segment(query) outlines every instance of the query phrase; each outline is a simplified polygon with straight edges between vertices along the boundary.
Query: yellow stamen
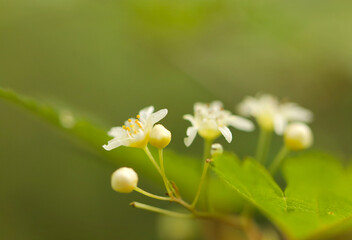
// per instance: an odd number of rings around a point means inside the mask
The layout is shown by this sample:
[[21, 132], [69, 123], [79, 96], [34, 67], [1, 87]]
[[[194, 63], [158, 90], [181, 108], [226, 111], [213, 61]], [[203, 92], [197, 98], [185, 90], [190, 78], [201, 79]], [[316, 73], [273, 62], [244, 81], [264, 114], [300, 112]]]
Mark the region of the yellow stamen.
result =
[[136, 119], [135, 122], [141, 129], [142, 127], [142, 126], [140, 122]]
[[131, 123], [133, 121], [131, 119], [127, 119], [129, 120], [127, 121]]
[[136, 126], [132, 124], [132, 125], [129, 126], [132, 128], [134, 128]]
[[126, 129], [126, 126], [125, 125], [121, 126], [124, 128], [122, 129]]
[[140, 117], [139, 113], [136, 117], [139, 119]]
[[128, 127], [125, 128], [129, 131], [132, 130]]

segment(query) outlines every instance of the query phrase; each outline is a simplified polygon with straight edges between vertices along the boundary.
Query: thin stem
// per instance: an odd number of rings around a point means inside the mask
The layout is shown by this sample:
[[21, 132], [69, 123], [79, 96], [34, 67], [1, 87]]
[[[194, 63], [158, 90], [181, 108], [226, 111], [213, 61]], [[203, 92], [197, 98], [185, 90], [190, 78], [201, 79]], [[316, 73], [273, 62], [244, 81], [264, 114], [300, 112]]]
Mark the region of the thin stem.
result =
[[228, 225], [232, 226], [237, 229], [241, 229], [243, 227], [243, 223], [244, 223], [241, 218], [238, 218], [234, 216], [225, 215], [216, 213], [202, 212], [195, 210], [192, 206], [181, 199], [173, 199], [172, 201], [179, 204], [180, 205], [189, 211], [196, 217], [202, 219], [207, 219], [215, 221], [218, 221]]
[[209, 157], [210, 159], [210, 154], [211, 146], [214, 140], [212, 139], [205, 139], [204, 142], [204, 146], [203, 159], [204, 161], [208, 159]]
[[[213, 209], [212, 205], [210, 201], [209, 195], [209, 191], [210, 175], [206, 173], [205, 172], [206, 176], [204, 184], [204, 192], [205, 206], [207, 206], [209, 210], [213, 211]], [[209, 159], [211, 156], [211, 146], [214, 140], [215, 139], [205, 139], [204, 146], [204, 152], [203, 154], [204, 168], [206, 164], [208, 165], [210, 165], [206, 163], [207, 159]], [[195, 208], [195, 205], [194, 206]]]
[[209, 165], [210, 162], [209, 161], [205, 161], [202, 174], [201, 177], [201, 178], [196, 194], [194, 199], [191, 205], [192, 209], [193, 208], [195, 207], [200, 196], [201, 190], [206, 178], [207, 174], [207, 172]]
[[165, 186], [166, 189], [169, 196], [172, 196], [172, 191], [170, 189], [170, 183], [166, 176], [164, 166], [163, 153], [163, 149], [158, 149], [159, 156], [159, 160], [160, 164], [161, 173]]
[[244, 229], [245, 225], [244, 227], [245, 222], [240, 218], [238, 218], [234, 216], [226, 215], [215, 213], [201, 212], [197, 211], [190, 205], [181, 199], [179, 198], [175, 198], [171, 200], [171, 201], [180, 205], [190, 212], [192, 214], [186, 214], [162, 209], [137, 202], [132, 202], [130, 205], [137, 208], [154, 212], [174, 217], [187, 218], [194, 218], [207, 219], [215, 221], [218, 221], [233, 227], [237, 229]]
[[137, 202], [132, 202], [130, 205], [137, 208], [154, 212], [166, 215], [173, 217], [184, 218], [193, 218], [195, 217], [191, 214], [185, 214], [172, 211], [159, 208], [141, 203]]
[[285, 157], [289, 154], [290, 150], [284, 145], [279, 152], [272, 162], [268, 169], [271, 174], [274, 175], [280, 166]]
[[242, 229], [244, 228], [244, 224], [242, 220], [234, 216], [228, 215], [224, 215], [212, 213], [201, 212], [197, 212], [196, 211], [195, 216], [201, 219], [206, 219], [214, 221], [217, 221], [227, 225], [231, 226], [236, 229]]
[[169, 197], [164, 197], [156, 195], [155, 195], [144, 190], [138, 187], [135, 187], [134, 190], [148, 197], [160, 200], [166, 201], [170, 201], [173, 200]]
[[143, 150], [144, 150], [148, 157], [151, 161], [160, 174], [162, 175], [162, 174], [161, 170], [159, 166], [155, 160], [148, 147], [147, 145]]
[[256, 160], [264, 165], [265, 165], [266, 159], [267, 154], [270, 146], [271, 141], [272, 131], [265, 130], [264, 128], [260, 128], [260, 132], [259, 141], [257, 147], [256, 156]]

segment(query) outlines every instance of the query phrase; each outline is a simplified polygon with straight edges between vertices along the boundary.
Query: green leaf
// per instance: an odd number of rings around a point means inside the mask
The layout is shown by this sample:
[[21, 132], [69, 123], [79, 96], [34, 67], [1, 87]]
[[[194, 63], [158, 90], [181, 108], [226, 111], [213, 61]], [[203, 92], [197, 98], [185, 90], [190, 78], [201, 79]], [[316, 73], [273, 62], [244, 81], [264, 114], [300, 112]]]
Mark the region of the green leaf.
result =
[[[0, 88], [0, 98], [16, 104], [28, 110], [35, 115], [39, 116], [54, 126], [81, 141], [86, 146], [87, 151], [92, 151], [104, 157], [102, 159], [117, 167], [126, 166], [134, 168], [138, 174], [152, 180], [162, 188], [162, 179], [145, 155], [141, 149], [121, 147], [111, 151], [106, 151], [101, 147], [111, 138], [107, 134], [108, 129], [99, 126], [84, 118], [72, 114], [66, 109], [62, 109], [49, 105], [41, 103], [35, 100], [18, 94], [12, 91]], [[170, 180], [174, 181], [180, 189], [181, 193], [186, 199], [191, 200], [196, 191], [199, 182], [202, 165], [201, 159], [196, 159], [188, 156], [180, 155], [170, 150], [166, 150], [164, 155], [166, 172]], [[242, 200], [235, 194], [231, 191], [228, 191], [228, 187], [217, 179], [212, 179], [210, 192], [213, 193], [211, 201], [221, 210], [228, 211], [238, 208]], [[151, 150], [155, 157], [157, 156], [156, 151]], [[74, 120], [74, 124], [66, 124], [70, 121]]]
[[278, 226], [286, 235], [292, 239], [320, 239], [337, 233], [346, 229], [352, 225], [352, 194], [350, 190], [351, 182], [351, 171], [344, 170], [337, 159], [328, 155], [316, 153], [312, 153], [294, 157], [287, 160], [283, 170], [285, 178], [287, 182], [287, 189], [283, 192], [265, 169], [253, 159], [247, 159], [242, 162], [239, 161], [231, 155], [225, 154], [214, 161], [214, 169], [217, 174], [235, 190], [239, 193], [247, 200], [254, 204], [258, 209]]

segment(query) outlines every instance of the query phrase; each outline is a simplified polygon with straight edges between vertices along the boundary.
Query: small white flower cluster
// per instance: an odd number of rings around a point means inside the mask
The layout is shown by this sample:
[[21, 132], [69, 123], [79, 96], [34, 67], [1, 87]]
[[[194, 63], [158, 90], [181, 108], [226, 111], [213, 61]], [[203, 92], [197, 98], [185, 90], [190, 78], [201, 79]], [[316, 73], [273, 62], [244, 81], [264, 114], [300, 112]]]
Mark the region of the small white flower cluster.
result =
[[[157, 164], [149, 151], [147, 145], [150, 144], [158, 149], [163, 149], [171, 142], [171, 132], [166, 129], [163, 125], [160, 124], [154, 125], [161, 120], [167, 115], [168, 111], [167, 109], [160, 110], [154, 113], [154, 106], [143, 108], [136, 117], [128, 119], [122, 127], [112, 127], [108, 133], [109, 136], [114, 138], [102, 147], [108, 151], [122, 146], [138, 148], [144, 149], [148, 155], [148, 156], [159, 172], [161, 173], [161, 169]], [[134, 190], [139, 191], [143, 191], [137, 187], [138, 179], [137, 173], [133, 169], [124, 167], [114, 172], [111, 178], [111, 185], [114, 190], [123, 193], [128, 193]]]
[[[247, 223], [238, 225], [241, 219], [233, 216], [215, 212], [216, 206], [211, 206], [211, 201], [206, 200], [211, 191], [203, 192], [211, 182], [208, 170], [212, 165], [223, 161], [222, 154], [226, 155], [222, 145], [213, 142], [222, 135], [228, 143], [232, 142], [233, 137], [230, 127], [247, 132], [255, 130], [255, 124], [246, 118], [254, 118], [260, 130], [255, 158], [263, 167], [263, 171], [267, 171], [273, 178], [290, 152], [303, 150], [313, 146], [313, 136], [312, 131], [308, 125], [313, 119], [313, 113], [295, 103], [281, 101], [272, 95], [262, 94], [255, 97], [246, 97], [237, 107], [240, 116], [236, 115], [225, 109], [220, 101], [214, 101], [208, 104], [195, 102], [193, 115], [187, 114], [182, 117], [191, 123], [186, 132], [184, 143], [188, 147], [192, 144], [198, 134], [204, 141], [203, 169], [201, 173], [199, 183], [192, 202], [188, 203], [182, 196], [175, 182], [169, 181], [164, 168], [164, 158], [163, 151], [171, 141], [171, 132], [162, 125], [157, 123], [167, 115], [168, 110], [164, 109], [154, 112], [154, 106], [143, 108], [135, 118], [128, 119], [122, 127], [113, 127], [107, 134], [114, 138], [102, 147], [108, 151], [123, 146], [143, 149], [147, 156], [161, 176], [165, 186], [166, 196], [152, 194], [138, 187], [138, 174], [131, 168], [123, 167], [116, 170], [111, 177], [111, 185], [113, 190], [123, 193], [128, 193], [135, 191], [151, 198], [176, 204], [183, 207], [188, 213], [164, 209], [133, 201], [130, 205], [137, 208], [184, 219], [198, 218], [219, 221], [247, 229]], [[268, 153], [270, 148], [271, 138], [274, 132], [283, 139], [283, 145], [277, 156], [266, 163]], [[62, 114], [62, 127], [72, 128], [75, 124], [69, 114]], [[158, 162], [154, 157], [154, 153], [149, 150], [149, 145], [155, 147], [158, 153]], [[199, 200], [204, 202], [202, 208], [197, 208]], [[170, 234], [170, 229], [166, 229], [167, 234]]]
[[[312, 112], [294, 103], [288, 102], [280, 102], [276, 97], [266, 94], [253, 97], [246, 97], [238, 106], [238, 110], [239, 114], [245, 117], [253, 117], [264, 132], [274, 132], [285, 137], [283, 137], [286, 149], [296, 151], [308, 148], [313, 144], [313, 135], [311, 130], [307, 124], [313, 120], [313, 116]], [[107, 134], [114, 138], [102, 147], [107, 150], [111, 150], [120, 146], [124, 146], [144, 149], [148, 156], [155, 166], [163, 178], [166, 188], [171, 199], [175, 198], [175, 191], [166, 177], [163, 167], [163, 163], [162, 150], [171, 142], [171, 132], [162, 125], [156, 123], [163, 119], [168, 113], [168, 109], [163, 109], [154, 113], [154, 107], [150, 106], [141, 110], [136, 118], [129, 118], [122, 127], [114, 127]], [[217, 143], [213, 144], [214, 140], [223, 135], [227, 142], [231, 142], [233, 137], [229, 127], [233, 127], [240, 130], [248, 132], [252, 131], [256, 128], [253, 123], [248, 119], [232, 114], [229, 110], [224, 110], [223, 105], [220, 101], [215, 101], [209, 104], [199, 103], [194, 104], [194, 115], [187, 114], [183, 117], [192, 124], [186, 131], [187, 136], [184, 140], [186, 147], [190, 146], [198, 133], [204, 139], [206, 144], [210, 144], [208, 149], [209, 153], [206, 156], [213, 158], [223, 153], [223, 146]], [[119, 168], [112, 176], [111, 184], [114, 190], [127, 193], [135, 190], [158, 199], [165, 199], [146, 192], [137, 187], [138, 177], [134, 170], [129, 168]], [[159, 155], [160, 167], [156, 162], [147, 147], [148, 143], [155, 147], [159, 150]], [[190, 207], [194, 207], [199, 195], [198, 195]], [[282, 159], [278, 159], [275, 164], [278, 166]], [[207, 163], [204, 168], [207, 169]], [[201, 184], [198, 193], [200, 192]]]

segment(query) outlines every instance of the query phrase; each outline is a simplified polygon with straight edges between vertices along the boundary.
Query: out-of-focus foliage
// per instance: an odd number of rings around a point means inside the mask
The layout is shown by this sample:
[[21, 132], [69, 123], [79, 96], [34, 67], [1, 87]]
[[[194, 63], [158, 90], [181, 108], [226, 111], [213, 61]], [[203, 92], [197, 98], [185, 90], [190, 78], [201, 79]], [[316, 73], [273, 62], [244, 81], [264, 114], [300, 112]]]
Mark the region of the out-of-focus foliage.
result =
[[[171, 109], [175, 116], [181, 116], [186, 111], [179, 106], [191, 106], [194, 101], [208, 101], [217, 98], [222, 100], [231, 109], [244, 95], [264, 91], [286, 97], [314, 110], [316, 116], [317, 138], [320, 145], [348, 153], [351, 137], [345, 134], [345, 129], [351, 130], [352, 114], [346, 111], [351, 107], [352, 71], [351, 62], [352, 35], [349, 27], [352, 21], [349, 11], [351, 1], [305, 1], [285, 2], [274, 0], [269, 1], [221, 0], [166, 1], [162, 0], [144, 1], [34, 1], [13, 0], [3, 2], [0, 24], [1, 38], [0, 50], [1, 80], [2, 84], [21, 91], [26, 90], [51, 99], [69, 102], [112, 122], [117, 120], [112, 113], [118, 108], [119, 113], [129, 114], [131, 105], [140, 110], [143, 106], [142, 99], [149, 103], [162, 102]], [[345, 128], [335, 128], [336, 124]], [[153, 97], [151, 92], [158, 92]]]
[[343, 230], [352, 225], [352, 195], [349, 190], [351, 185], [351, 174], [344, 169], [336, 158], [327, 155], [315, 153], [310, 153], [289, 159], [285, 165], [284, 170], [284, 175], [287, 182], [287, 187], [284, 192], [280, 188], [272, 178], [265, 168], [252, 159], [246, 159], [242, 164], [238, 158], [232, 155], [225, 155], [218, 157], [214, 160], [214, 169], [221, 178], [236, 190], [240, 194], [257, 207], [283, 231], [288, 236], [293, 239], [319, 239], [326, 238], [337, 232], [336, 229]]

